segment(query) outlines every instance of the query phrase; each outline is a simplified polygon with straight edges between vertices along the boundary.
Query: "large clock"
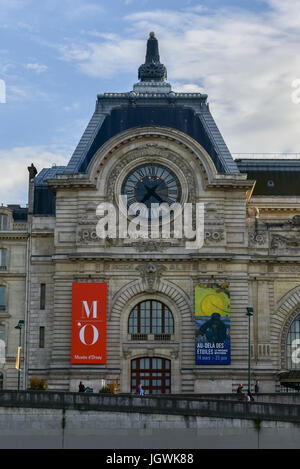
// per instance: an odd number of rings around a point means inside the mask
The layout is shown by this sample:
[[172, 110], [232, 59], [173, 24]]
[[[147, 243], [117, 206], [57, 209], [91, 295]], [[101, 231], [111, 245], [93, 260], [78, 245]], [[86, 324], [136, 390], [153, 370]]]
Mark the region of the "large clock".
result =
[[180, 202], [181, 196], [181, 187], [178, 178], [170, 169], [163, 165], [156, 163], [147, 163], [138, 166], [131, 170], [124, 180], [122, 187], [122, 195], [127, 195], [127, 207], [137, 202], [143, 204], [148, 208], [149, 216], [151, 216], [151, 204], [158, 204], [167, 203], [169, 206], [176, 202]]

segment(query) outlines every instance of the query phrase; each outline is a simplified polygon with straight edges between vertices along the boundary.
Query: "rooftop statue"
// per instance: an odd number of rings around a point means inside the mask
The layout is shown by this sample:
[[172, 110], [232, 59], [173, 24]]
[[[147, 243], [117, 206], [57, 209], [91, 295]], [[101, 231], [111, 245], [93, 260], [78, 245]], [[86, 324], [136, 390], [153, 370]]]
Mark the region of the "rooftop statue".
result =
[[147, 43], [147, 47], [145, 63], [140, 66], [138, 73], [138, 78], [142, 81], [164, 81], [167, 77], [167, 72], [166, 67], [162, 64], [160, 62], [158, 43], [154, 32], [150, 32], [150, 34]]
[[149, 63], [159, 63], [160, 61], [158, 46], [158, 41], [155, 36], [155, 32], [150, 32], [149, 38], [147, 42], [146, 61], [147, 65]]
[[30, 180], [34, 179], [37, 173], [38, 172], [33, 163], [32, 162], [31, 166], [29, 166], [27, 167], [29, 174], [29, 178]]

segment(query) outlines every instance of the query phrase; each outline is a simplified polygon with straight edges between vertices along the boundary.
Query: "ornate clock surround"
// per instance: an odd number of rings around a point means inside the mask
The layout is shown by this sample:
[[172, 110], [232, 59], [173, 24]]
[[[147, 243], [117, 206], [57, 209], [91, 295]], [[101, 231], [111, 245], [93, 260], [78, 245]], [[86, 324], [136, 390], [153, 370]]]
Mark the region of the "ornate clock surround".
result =
[[177, 202], [184, 203], [189, 202], [194, 203], [196, 199], [196, 193], [194, 176], [192, 170], [185, 162], [185, 161], [173, 152], [157, 144], [152, 144], [148, 143], [141, 147], [135, 149], [131, 151], [120, 160], [112, 169], [107, 179], [106, 190], [107, 201], [119, 205], [119, 196], [122, 192], [122, 185], [127, 175], [136, 167], [145, 163], [152, 163], [165, 166], [172, 171], [180, 182], [181, 188], [181, 199]]

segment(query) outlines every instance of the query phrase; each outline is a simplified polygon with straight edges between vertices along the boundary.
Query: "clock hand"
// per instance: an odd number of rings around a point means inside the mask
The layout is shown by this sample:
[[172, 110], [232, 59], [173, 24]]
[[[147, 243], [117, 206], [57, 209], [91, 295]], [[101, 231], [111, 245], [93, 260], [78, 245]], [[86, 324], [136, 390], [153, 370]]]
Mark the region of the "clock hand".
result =
[[159, 198], [159, 202], [163, 202], [163, 200], [156, 192], [156, 190], [157, 186], [153, 187], [155, 188], [150, 188], [149, 192], [152, 196], [157, 198], [158, 200]]
[[151, 194], [150, 192], [150, 188], [145, 185], [145, 187], [147, 191], [147, 192], [144, 196], [141, 202], [142, 203], [143, 203], [147, 200], [148, 200]]
[[156, 189], [158, 185], [158, 183], [156, 186], [152, 188], [145, 186], [147, 192], [143, 198], [141, 202], [142, 203], [143, 203], [150, 198], [151, 195], [156, 198], [159, 199], [159, 202], [163, 202], [163, 199], [156, 193]]

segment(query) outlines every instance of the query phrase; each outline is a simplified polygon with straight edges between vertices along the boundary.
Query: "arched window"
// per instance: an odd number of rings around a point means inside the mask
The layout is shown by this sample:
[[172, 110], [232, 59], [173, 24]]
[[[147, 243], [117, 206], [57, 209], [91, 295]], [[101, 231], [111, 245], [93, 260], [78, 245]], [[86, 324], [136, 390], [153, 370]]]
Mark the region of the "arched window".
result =
[[131, 312], [129, 316], [128, 327], [128, 331], [132, 336], [137, 335], [143, 335], [154, 334], [155, 336], [164, 335], [168, 337], [172, 334], [174, 334], [174, 322], [172, 314], [168, 307], [164, 304], [155, 300], [146, 300], [136, 305]]
[[286, 361], [288, 369], [300, 369], [300, 311], [294, 320], [291, 325], [288, 334], [287, 338]]

